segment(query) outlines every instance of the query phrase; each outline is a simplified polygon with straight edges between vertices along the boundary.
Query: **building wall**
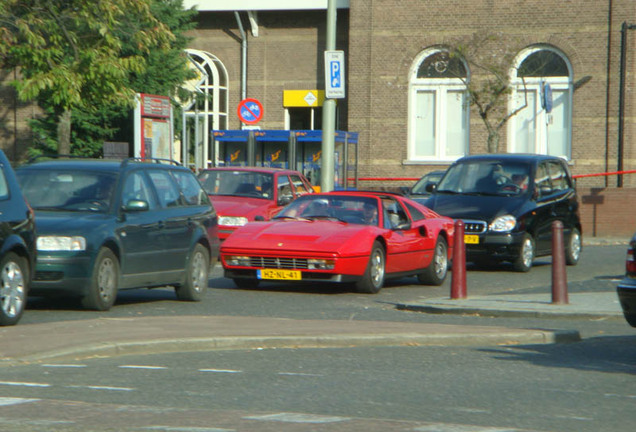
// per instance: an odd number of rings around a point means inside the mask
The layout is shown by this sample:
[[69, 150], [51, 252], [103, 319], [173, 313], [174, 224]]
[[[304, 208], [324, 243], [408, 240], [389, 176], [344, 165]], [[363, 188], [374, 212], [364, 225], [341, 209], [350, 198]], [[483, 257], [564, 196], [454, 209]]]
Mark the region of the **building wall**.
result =
[[[617, 170], [617, 121], [619, 66], [620, 25], [623, 21], [636, 22], [636, 9], [632, 0], [606, 1], [550, 1], [434, 0], [423, 2], [416, 0], [351, 0], [350, 8], [349, 79], [349, 129], [361, 132], [360, 141], [364, 144], [360, 162], [362, 176], [397, 176], [416, 177], [440, 166], [404, 164], [407, 158], [408, 72], [417, 54], [429, 46], [468, 43], [473, 34], [489, 32], [496, 37], [483, 48], [496, 55], [502, 50], [517, 52], [534, 44], [549, 44], [564, 52], [573, 67], [572, 170], [574, 175]], [[634, 88], [636, 64], [636, 30], [627, 35], [629, 44], [625, 133], [624, 170], [636, 165], [635, 133], [636, 95]], [[470, 128], [470, 153], [486, 153], [486, 130], [475, 109], [471, 109]], [[605, 177], [592, 177], [581, 180], [581, 186], [605, 186]], [[504, 127], [500, 147], [500, 151], [506, 151], [506, 136]], [[630, 177], [626, 181], [635, 186], [635, 179]]]

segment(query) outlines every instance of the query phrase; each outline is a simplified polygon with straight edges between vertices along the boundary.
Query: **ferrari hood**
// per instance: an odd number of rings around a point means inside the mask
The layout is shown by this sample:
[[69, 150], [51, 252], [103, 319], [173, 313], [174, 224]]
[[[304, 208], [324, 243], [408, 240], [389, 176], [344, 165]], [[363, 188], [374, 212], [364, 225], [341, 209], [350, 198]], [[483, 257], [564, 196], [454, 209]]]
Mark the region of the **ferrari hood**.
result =
[[518, 216], [525, 202], [527, 202], [527, 197], [475, 195], [457, 194], [450, 194], [436, 193], [425, 201], [420, 201], [429, 208], [442, 215], [450, 217], [454, 219], [472, 219], [490, 222], [499, 216], [509, 214]]
[[298, 252], [305, 251], [311, 251], [325, 253], [341, 253], [346, 250], [348, 254], [354, 253], [358, 250], [367, 250], [369, 246], [366, 240], [374, 237], [372, 231], [378, 229], [368, 226], [321, 220], [304, 220], [297, 221], [251, 222], [238, 229], [227, 238], [222, 245], [222, 249], [264, 250], [285, 250]]

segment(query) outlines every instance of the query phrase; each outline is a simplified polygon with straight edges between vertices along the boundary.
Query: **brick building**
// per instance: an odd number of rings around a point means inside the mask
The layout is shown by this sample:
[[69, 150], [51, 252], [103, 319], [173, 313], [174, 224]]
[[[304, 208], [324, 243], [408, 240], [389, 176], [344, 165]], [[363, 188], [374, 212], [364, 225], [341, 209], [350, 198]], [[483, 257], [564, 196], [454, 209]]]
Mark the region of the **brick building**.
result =
[[[488, 131], [475, 105], [466, 104], [465, 83], [477, 85], [489, 76], [482, 67], [508, 63], [507, 72], [514, 85], [512, 93], [504, 96], [507, 111], [518, 111], [500, 130], [499, 151], [551, 153], [566, 157], [575, 176], [636, 169], [636, 5], [633, 0], [429, 0], [334, 0], [337, 7], [337, 49], [346, 52], [346, 98], [338, 101], [336, 129], [359, 132], [359, 175], [364, 178], [416, 178], [431, 170], [443, 168], [460, 155], [487, 152]], [[327, 0], [184, 0], [184, 6], [199, 9], [197, 29], [191, 32], [190, 57], [209, 72], [204, 91], [211, 91], [216, 105], [206, 108], [209, 115], [199, 125], [204, 133], [213, 129], [241, 129], [236, 107], [244, 97], [259, 99], [265, 112], [257, 127], [264, 129], [320, 129], [324, 82], [324, 51], [326, 43]], [[636, 197], [636, 174], [617, 176], [590, 176], [577, 179], [588, 235], [624, 235], [636, 226], [635, 212], [627, 211], [625, 203]], [[12, 158], [19, 158], [30, 139], [23, 120], [35, 114], [30, 106], [18, 106], [4, 86], [0, 90], [1, 144]], [[545, 104], [546, 87], [552, 96], [551, 111]], [[383, 187], [398, 186], [406, 182], [381, 182]], [[448, 55], [458, 46], [466, 56]], [[367, 181], [363, 186], [377, 187], [379, 182]]]

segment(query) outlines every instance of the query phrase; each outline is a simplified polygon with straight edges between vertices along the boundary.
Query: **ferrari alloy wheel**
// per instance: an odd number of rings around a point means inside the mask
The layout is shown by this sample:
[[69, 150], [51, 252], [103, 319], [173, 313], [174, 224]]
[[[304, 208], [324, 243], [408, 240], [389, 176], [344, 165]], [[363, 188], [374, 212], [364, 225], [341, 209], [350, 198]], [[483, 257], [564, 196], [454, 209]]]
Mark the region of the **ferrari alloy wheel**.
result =
[[175, 288], [175, 292], [179, 300], [188, 301], [201, 301], [208, 287], [209, 265], [210, 262], [208, 250], [202, 245], [197, 243], [193, 250], [186, 268], [185, 283]]
[[531, 269], [535, 254], [535, 244], [531, 234], [525, 233], [519, 251], [519, 255], [513, 264], [515, 270], [521, 272], [527, 272]]
[[418, 281], [423, 284], [438, 286], [444, 282], [448, 272], [448, 246], [446, 240], [442, 237], [438, 237], [435, 248], [433, 258], [430, 264], [422, 273], [418, 274]]
[[118, 290], [119, 276], [119, 263], [117, 258], [109, 248], [103, 247], [99, 252], [95, 261], [93, 272], [88, 292], [82, 299], [83, 308], [104, 311], [109, 310], [115, 302]]
[[0, 326], [15, 325], [21, 317], [26, 304], [28, 275], [26, 260], [22, 258], [14, 253], [10, 252], [4, 258], [0, 264]]
[[357, 291], [363, 293], [378, 293], [383, 286], [385, 273], [385, 253], [381, 244], [376, 241], [373, 245], [365, 273], [361, 279], [356, 284]]
[[567, 246], [565, 250], [565, 257], [567, 265], [576, 265], [579, 261], [582, 248], [582, 244], [581, 237], [579, 230], [575, 228], [573, 228], [569, 237], [569, 241]]

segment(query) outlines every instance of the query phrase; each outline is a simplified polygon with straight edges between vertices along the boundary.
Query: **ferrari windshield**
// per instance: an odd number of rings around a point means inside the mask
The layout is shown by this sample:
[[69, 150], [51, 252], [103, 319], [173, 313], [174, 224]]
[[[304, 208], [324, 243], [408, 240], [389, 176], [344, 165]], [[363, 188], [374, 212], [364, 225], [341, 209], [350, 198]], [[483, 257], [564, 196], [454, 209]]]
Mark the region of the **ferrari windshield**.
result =
[[305, 195], [297, 199], [282, 210], [274, 219], [306, 219], [310, 220], [321, 219], [329, 219], [343, 222], [377, 226], [379, 221], [378, 218], [379, 201], [375, 198], [358, 196], [318, 195]]
[[269, 173], [264, 173], [253, 171], [229, 170], [203, 170], [199, 176], [199, 180], [208, 195], [223, 195], [273, 199], [273, 194], [272, 189], [273, 175]]
[[507, 162], [490, 160], [472, 161], [464, 163], [459, 163], [450, 167], [446, 175], [437, 186], [437, 193], [450, 193], [484, 195], [519, 195], [525, 193], [528, 187], [528, 181], [530, 173], [529, 165], [516, 162]]

